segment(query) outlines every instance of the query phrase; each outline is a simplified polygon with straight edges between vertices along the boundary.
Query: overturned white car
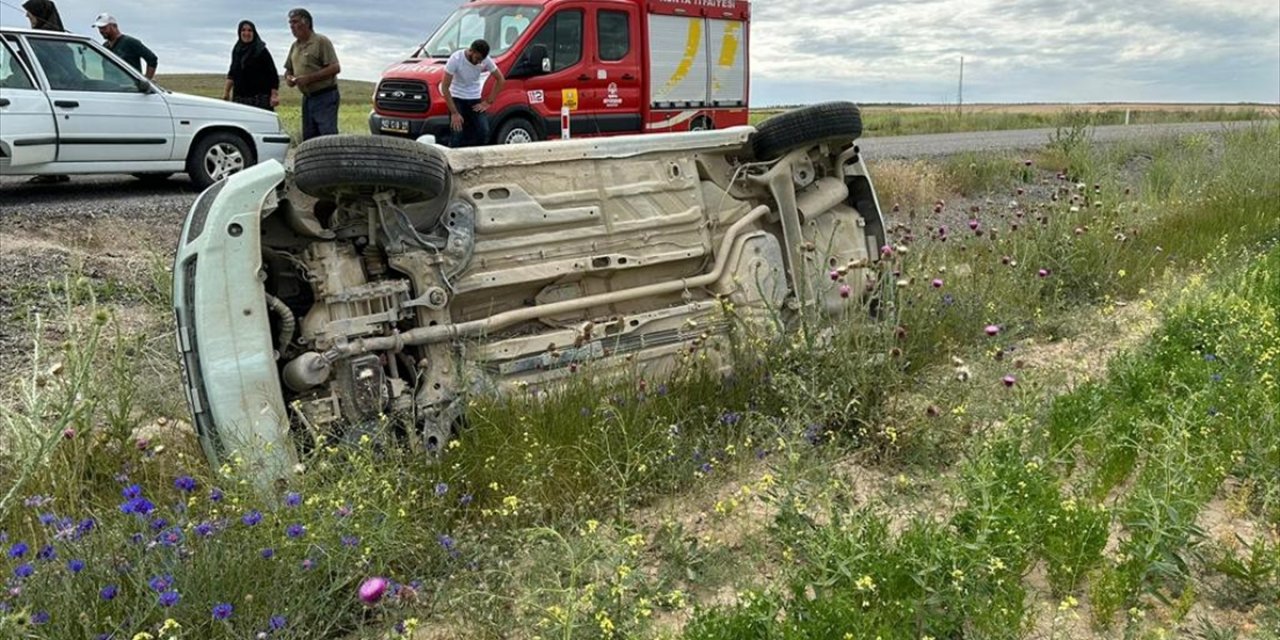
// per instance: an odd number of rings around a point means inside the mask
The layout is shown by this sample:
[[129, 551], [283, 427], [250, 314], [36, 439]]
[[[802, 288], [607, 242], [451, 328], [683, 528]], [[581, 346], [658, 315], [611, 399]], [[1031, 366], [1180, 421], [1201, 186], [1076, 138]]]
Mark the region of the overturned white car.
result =
[[174, 295], [179, 344], [191, 407], [202, 444], [215, 465], [235, 451], [264, 479], [283, 477], [295, 463], [306, 434], [348, 438], [387, 423], [428, 450], [445, 445], [462, 417], [464, 395], [553, 383], [585, 365], [593, 372], [626, 365], [659, 375], [682, 355], [729, 330], [722, 303], [732, 302], [735, 318], [770, 325], [804, 308], [842, 308], [848, 292], [827, 276], [834, 270], [856, 285], [884, 242], [883, 224], [871, 183], [854, 141], [862, 131], [859, 111], [850, 103], [826, 103], [782, 114], [752, 128], [449, 150], [417, 142], [382, 137], [332, 136], [306, 142], [298, 149], [292, 174], [272, 161], [219, 182], [199, 197], [187, 219], [176, 258]]

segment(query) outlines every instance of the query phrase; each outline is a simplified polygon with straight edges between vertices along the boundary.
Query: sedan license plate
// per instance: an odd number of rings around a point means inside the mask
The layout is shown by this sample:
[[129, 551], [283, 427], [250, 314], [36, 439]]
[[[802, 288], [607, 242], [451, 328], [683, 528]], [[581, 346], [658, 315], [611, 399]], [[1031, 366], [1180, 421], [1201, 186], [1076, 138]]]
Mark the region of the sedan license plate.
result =
[[402, 119], [383, 119], [381, 122], [381, 130], [386, 132], [409, 134], [409, 121]]

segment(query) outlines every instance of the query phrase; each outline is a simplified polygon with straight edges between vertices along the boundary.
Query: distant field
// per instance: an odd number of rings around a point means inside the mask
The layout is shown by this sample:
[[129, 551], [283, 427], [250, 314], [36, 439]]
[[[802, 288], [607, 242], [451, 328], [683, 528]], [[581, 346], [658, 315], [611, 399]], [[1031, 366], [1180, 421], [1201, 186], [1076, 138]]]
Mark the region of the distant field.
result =
[[[1074, 104], [1029, 103], [1025, 104], [972, 104], [959, 110], [953, 105], [888, 104], [862, 104], [865, 137], [936, 133], [1001, 130], [1065, 126], [1125, 124], [1146, 124], [1209, 121], [1230, 121], [1280, 118], [1280, 105], [1227, 103], [1096, 103]], [[342, 104], [339, 117], [339, 128], [344, 133], [368, 133], [367, 119], [376, 83], [341, 79]], [[221, 98], [224, 78], [217, 74], [174, 74], [156, 76], [160, 85], [174, 91]], [[297, 90], [282, 86], [279, 113], [286, 127], [297, 137], [300, 130], [300, 96]], [[752, 109], [751, 123], [756, 125], [787, 107], [769, 107]]]

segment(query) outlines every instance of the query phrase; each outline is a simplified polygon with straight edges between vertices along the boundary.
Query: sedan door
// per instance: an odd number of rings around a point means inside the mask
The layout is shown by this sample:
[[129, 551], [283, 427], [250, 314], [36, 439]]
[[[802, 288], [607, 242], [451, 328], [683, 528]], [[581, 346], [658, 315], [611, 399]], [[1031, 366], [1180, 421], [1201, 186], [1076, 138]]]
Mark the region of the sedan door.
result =
[[54, 161], [57, 145], [56, 129], [49, 100], [37, 87], [35, 80], [18, 58], [8, 42], [0, 40], [0, 124], [0, 168], [40, 164]]
[[129, 71], [115, 57], [85, 41], [27, 35], [26, 39], [40, 64], [47, 86], [59, 132], [58, 161], [63, 162], [162, 161], [171, 159], [174, 143], [174, 126], [168, 105], [163, 96], [141, 77]]

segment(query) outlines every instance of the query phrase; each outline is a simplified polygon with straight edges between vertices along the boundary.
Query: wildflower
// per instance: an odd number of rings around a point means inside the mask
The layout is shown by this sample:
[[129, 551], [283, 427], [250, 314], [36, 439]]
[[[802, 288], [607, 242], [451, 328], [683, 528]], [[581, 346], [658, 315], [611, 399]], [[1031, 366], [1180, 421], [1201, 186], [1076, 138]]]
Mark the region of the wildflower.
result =
[[296, 539], [301, 537], [305, 534], [306, 530], [305, 526], [296, 523], [289, 525], [286, 529], [286, 534], [289, 538]]
[[341, 541], [341, 545], [345, 547], [356, 547], [359, 543], [359, 537], [353, 536], [347, 535], [349, 536], [342, 536]]
[[1038, 269], [1037, 275], [1041, 278], [1045, 278], [1050, 275], [1050, 271], [1044, 268]]
[[1002, 383], [1007, 387], [1013, 387], [1016, 382], [1015, 376], [1011, 375], [1005, 375], [1002, 379]]
[[932, 280], [931, 285], [935, 288], [940, 288], [944, 285], [944, 281], [940, 278], [936, 278]]
[[50, 614], [45, 611], [38, 611], [31, 616], [31, 624], [36, 625], [42, 625], [48, 622], [51, 618]]
[[210, 502], [221, 502], [224, 497], [223, 491], [215, 487], [210, 490], [209, 497]]
[[119, 506], [121, 512], [127, 514], [132, 514], [140, 516], [145, 516], [151, 513], [155, 508], [154, 504], [145, 498], [141, 497], [134, 497]]
[[29, 577], [35, 573], [34, 566], [28, 563], [24, 563], [17, 566], [13, 571], [14, 576], [21, 579]]
[[189, 493], [194, 491], [197, 487], [197, 482], [190, 476], [184, 475], [174, 479], [174, 486], [181, 491]]
[[76, 559], [68, 560], [67, 567], [71, 573], [76, 574], [80, 573], [85, 567], [85, 564], [82, 560]]
[[882, 246], [880, 252], [883, 257], [892, 257], [894, 251], [893, 247], [889, 245], [884, 245], [886, 246]]
[[230, 618], [233, 612], [234, 608], [230, 603], [221, 603], [214, 606], [212, 610], [212, 616], [214, 620], [224, 621]]
[[125, 487], [122, 491], [122, 495], [125, 499], [130, 500], [140, 498], [142, 493], [141, 487], [136, 484], [132, 484]]
[[437, 539], [441, 547], [447, 551], [452, 552], [455, 550], [455, 542], [453, 538], [446, 534], [440, 534]]
[[57, 521], [57, 517], [53, 514], [49, 513], [42, 513], [38, 515], [38, 521], [44, 526], [48, 526], [55, 523]]
[[284, 616], [274, 615], [268, 619], [268, 628], [272, 631], [277, 631], [282, 629], [287, 625], [287, 621]]
[[288, 492], [285, 497], [284, 504], [289, 507], [296, 507], [300, 505], [302, 501], [302, 498], [300, 494], [296, 492]]
[[151, 527], [155, 530], [162, 530], [168, 526], [168, 521], [163, 518], [157, 518], [151, 522]]
[[176, 526], [165, 531], [158, 535], [156, 541], [165, 546], [172, 547], [177, 545], [183, 541], [183, 534], [180, 528]]
[[730, 411], [732, 412], [727, 412], [721, 415], [720, 419], [721, 423], [727, 426], [731, 426], [737, 424], [741, 418], [741, 413]]
[[91, 518], [86, 518], [77, 525], [77, 533], [83, 535], [93, 530], [96, 526], [96, 521]]
[[44, 545], [37, 554], [37, 559], [48, 562], [56, 559], [57, 555], [55, 548], [51, 545]]
[[176, 591], [170, 590], [171, 591], [166, 591], [160, 594], [157, 601], [161, 607], [171, 607], [177, 604], [181, 598], [180, 594]]
[[253, 510], [243, 515], [241, 519], [244, 524], [248, 526], [254, 526], [260, 523], [263, 517], [261, 512], [257, 510]]
[[315, 565], [315, 561], [310, 558], [305, 558], [301, 563], [301, 567], [305, 570], [309, 570], [313, 569]]
[[373, 577], [366, 580], [359, 588], [359, 599], [366, 604], [370, 605], [379, 601], [388, 589], [389, 583], [385, 578], [379, 577]]
[[997, 325], [987, 325], [985, 328], [985, 333], [989, 336], [996, 336], [1000, 331], [1000, 327]]
[[100, 598], [105, 601], [110, 601], [114, 599], [118, 592], [118, 587], [113, 584], [109, 584], [101, 589], [99, 593]]
[[971, 219], [968, 221], [968, 225], [971, 230], [977, 231], [980, 225], [979, 220], [975, 219]]
[[352, 512], [352, 509], [349, 505], [345, 504], [339, 507], [335, 512], [335, 516], [344, 518], [350, 516]]
[[851, 294], [851, 287], [847, 284], [841, 284], [838, 290], [841, 298], [849, 298]]
[[448, 492], [449, 488], [448, 484], [443, 482], [435, 484], [434, 491], [435, 495], [439, 497], [444, 495]]
[[832, 281], [838, 281], [840, 277], [840, 272], [834, 269], [829, 272], [829, 276]]
[[162, 576], [154, 576], [149, 580], [148, 584], [151, 589], [157, 592], [163, 592], [169, 589], [173, 584], [173, 577], [170, 575], [164, 575]]
[[274, 557], [275, 553], [274, 549], [269, 547], [261, 550], [260, 554], [263, 559], [271, 559]]

